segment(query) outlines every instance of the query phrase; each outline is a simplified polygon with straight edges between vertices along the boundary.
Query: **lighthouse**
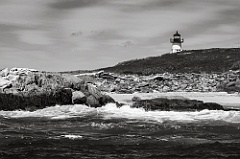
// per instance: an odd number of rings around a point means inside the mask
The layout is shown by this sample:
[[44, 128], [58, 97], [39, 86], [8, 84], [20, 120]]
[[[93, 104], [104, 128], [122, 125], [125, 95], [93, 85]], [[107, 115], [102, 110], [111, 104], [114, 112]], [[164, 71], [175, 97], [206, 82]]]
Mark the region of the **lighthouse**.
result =
[[181, 52], [182, 50], [182, 44], [184, 41], [184, 39], [182, 39], [180, 34], [179, 34], [177, 30], [176, 33], [172, 36], [174, 37], [170, 39], [170, 41], [172, 44], [171, 54], [172, 53]]

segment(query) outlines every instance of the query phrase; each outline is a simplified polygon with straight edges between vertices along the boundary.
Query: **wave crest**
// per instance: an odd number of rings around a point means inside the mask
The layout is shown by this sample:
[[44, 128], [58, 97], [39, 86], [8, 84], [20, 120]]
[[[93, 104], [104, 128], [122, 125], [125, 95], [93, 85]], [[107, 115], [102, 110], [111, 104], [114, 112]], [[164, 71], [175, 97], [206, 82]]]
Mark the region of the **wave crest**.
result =
[[240, 123], [240, 111], [234, 111], [212, 110], [206, 110], [191, 112], [164, 111], [146, 111], [140, 108], [131, 108], [130, 105], [125, 105], [119, 108], [114, 104], [110, 103], [102, 107], [96, 108], [89, 107], [85, 105], [78, 105], [80, 104], [72, 105], [65, 105], [61, 106], [57, 105], [52, 107], [49, 107], [31, 112], [27, 111], [17, 110], [19, 111], [0, 111], [0, 115], [4, 118], [26, 118], [30, 117], [39, 118], [45, 118], [53, 120], [62, 119], [66, 119], [78, 117], [81, 118], [98, 118], [104, 120], [114, 120], [125, 119], [131, 121], [131, 120], [145, 122], [153, 122], [162, 123], [168, 121], [191, 123], [205, 121], [222, 121], [232, 123]]

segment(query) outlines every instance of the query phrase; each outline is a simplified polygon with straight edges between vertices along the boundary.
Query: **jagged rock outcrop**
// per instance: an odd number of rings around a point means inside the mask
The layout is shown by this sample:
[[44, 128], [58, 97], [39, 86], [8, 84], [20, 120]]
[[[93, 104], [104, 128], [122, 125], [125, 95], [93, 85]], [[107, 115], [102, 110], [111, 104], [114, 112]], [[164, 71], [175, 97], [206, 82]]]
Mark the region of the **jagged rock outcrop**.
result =
[[87, 83], [87, 87], [86, 87], [88, 91], [89, 95], [87, 98], [86, 104], [93, 107], [99, 107], [108, 103], [116, 103], [110, 96], [102, 94], [102, 92], [97, 88], [98, 87], [90, 83]]
[[99, 107], [111, 102], [116, 103], [111, 97], [104, 94], [92, 83], [90, 83], [80, 77], [73, 76], [65, 74], [51, 73], [41, 72], [31, 69], [22, 69], [15, 68], [13, 69], [5, 69], [0, 72], [0, 110], [4, 110], [25, 109], [31, 110], [52, 106], [57, 104], [61, 105], [66, 104], [85, 104], [94, 107]]
[[184, 99], [177, 99], [159, 98], [155, 98], [153, 99], [142, 100], [140, 99], [134, 100], [132, 107], [137, 108], [143, 108], [148, 111], [148, 110], [152, 110], [152, 111], [156, 110], [165, 111], [173, 111], [171, 110], [180, 111], [193, 111], [206, 109], [213, 110], [224, 110], [224, 108], [220, 105], [216, 103], [205, 103], [201, 101], [196, 100]]

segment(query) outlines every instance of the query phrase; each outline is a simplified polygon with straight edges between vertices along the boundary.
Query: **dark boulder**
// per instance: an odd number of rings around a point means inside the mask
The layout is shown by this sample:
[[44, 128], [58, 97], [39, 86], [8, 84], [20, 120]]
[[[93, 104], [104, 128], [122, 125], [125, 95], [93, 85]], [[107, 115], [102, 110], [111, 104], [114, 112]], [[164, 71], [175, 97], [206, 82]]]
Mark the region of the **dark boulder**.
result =
[[133, 102], [138, 101], [142, 100], [141, 99], [140, 97], [134, 96], [132, 99]]
[[212, 103], [208, 102], [209, 103], [203, 103], [203, 106], [206, 110], [206, 108], [210, 110], [225, 110], [221, 105], [216, 103]]
[[110, 73], [105, 73], [103, 72], [98, 75], [99, 77], [100, 78], [110, 80], [114, 80], [118, 77], [115, 77], [109, 74]]
[[107, 95], [103, 95], [99, 98], [98, 99], [93, 95], [89, 95], [91, 96], [88, 96], [86, 100], [86, 104], [91, 107], [100, 107], [106, 105], [108, 103], [114, 103], [118, 105], [118, 103], [111, 97]]
[[89, 96], [88, 96], [86, 100], [86, 104], [91, 107], [96, 107], [94, 108], [99, 107], [101, 106], [99, 102], [96, 98], [95, 96], [91, 95]]
[[156, 77], [152, 80], [160, 81], [164, 81], [165, 79], [163, 77], [159, 76], [157, 77]]
[[106, 105], [108, 103], [116, 103], [114, 99], [111, 97], [107, 95], [103, 95], [99, 100], [100, 105]]
[[196, 100], [184, 99], [176, 99], [158, 98], [153, 98], [155, 99], [143, 100], [137, 100], [133, 103], [132, 107], [140, 108], [144, 108], [146, 110], [153, 110], [169, 111], [173, 110], [180, 111], [191, 111], [207, 109], [212, 110], [224, 110], [224, 108], [220, 105], [216, 103], [205, 103], [201, 101]]

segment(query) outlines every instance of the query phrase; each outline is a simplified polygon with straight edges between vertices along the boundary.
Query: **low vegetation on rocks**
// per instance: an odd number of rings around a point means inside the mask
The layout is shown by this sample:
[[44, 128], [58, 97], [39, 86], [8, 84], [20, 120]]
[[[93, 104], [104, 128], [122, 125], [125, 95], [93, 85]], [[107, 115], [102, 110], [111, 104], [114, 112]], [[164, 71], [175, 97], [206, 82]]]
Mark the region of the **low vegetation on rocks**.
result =
[[98, 70], [103, 70], [106, 72], [118, 73], [123, 74], [136, 74], [141, 75], [162, 74], [167, 72], [172, 74], [185, 73], [189, 74], [194, 73], [209, 73], [207, 74], [217, 73], [217, 74], [225, 72], [229, 70], [236, 70], [240, 69], [240, 48], [212, 48], [214, 49], [192, 50], [186, 50], [178, 53], [172, 54], [165, 54], [161, 56], [142, 58], [144, 59], [139, 59], [122, 62], [114, 66], [100, 69]]

